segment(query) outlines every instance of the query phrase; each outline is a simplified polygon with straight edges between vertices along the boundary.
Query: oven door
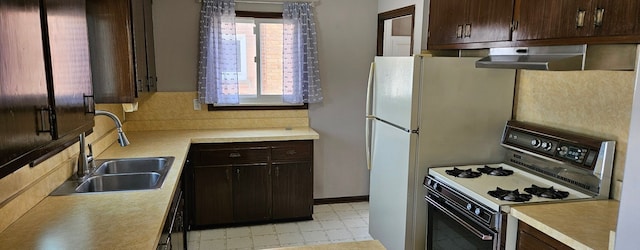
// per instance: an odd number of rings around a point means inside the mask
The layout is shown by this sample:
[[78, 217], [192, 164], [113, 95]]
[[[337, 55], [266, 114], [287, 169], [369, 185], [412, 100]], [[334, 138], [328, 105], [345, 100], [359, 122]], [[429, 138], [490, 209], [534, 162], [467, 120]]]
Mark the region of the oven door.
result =
[[432, 250], [467, 249], [499, 249], [498, 239], [499, 237], [497, 232], [489, 229], [468, 217], [447, 202], [446, 198], [440, 197], [429, 192], [426, 198], [428, 208], [427, 233], [426, 249]]

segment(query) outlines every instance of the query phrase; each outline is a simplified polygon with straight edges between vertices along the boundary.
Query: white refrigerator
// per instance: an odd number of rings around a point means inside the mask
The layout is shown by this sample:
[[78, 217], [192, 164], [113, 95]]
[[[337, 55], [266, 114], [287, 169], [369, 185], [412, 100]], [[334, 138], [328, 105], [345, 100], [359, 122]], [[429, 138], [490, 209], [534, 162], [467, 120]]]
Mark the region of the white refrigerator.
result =
[[425, 249], [427, 210], [424, 198], [426, 191], [422, 183], [429, 167], [465, 164], [500, 162], [505, 153], [499, 144], [504, 125], [512, 116], [515, 76], [515, 70], [501, 69], [475, 69], [475, 62], [480, 58], [465, 58], [415, 56], [411, 57], [376, 57], [371, 69], [367, 96], [366, 133], [367, 162], [370, 169], [370, 190], [369, 231], [372, 237], [378, 240], [389, 250]]

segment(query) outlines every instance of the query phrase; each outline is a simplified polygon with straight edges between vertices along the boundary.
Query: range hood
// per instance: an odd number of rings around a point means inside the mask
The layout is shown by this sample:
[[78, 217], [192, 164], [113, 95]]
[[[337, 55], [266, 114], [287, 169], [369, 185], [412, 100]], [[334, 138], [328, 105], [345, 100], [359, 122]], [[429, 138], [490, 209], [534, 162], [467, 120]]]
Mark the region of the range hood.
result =
[[634, 44], [614, 44], [612, 45], [580, 45], [558, 46], [530, 47], [490, 48], [488, 56], [481, 59], [476, 62], [476, 68], [497, 68], [514, 69], [547, 70], [563, 71], [572, 70], [635, 70], [636, 50], [638, 45]]

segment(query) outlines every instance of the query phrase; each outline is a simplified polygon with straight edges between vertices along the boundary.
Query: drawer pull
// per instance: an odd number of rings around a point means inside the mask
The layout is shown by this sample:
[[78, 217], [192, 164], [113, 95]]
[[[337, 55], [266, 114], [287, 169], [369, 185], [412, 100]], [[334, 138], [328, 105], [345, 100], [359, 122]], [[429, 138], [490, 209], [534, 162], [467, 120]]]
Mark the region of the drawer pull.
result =
[[229, 156], [229, 158], [237, 158], [241, 157], [241, 154], [236, 152], [232, 153], [230, 153]]
[[456, 31], [456, 38], [460, 39], [461, 38], [463, 37], [463, 25], [458, 25]]
[[584, 27], [584, 22], [586, 11], [584, 10], [580, 10], [580, 8], [577, 12], [576, 17], [576, 27], [578, 28], [580, 28]]
[[289, 150], [285, 153], [288, 155], [294, 155], [298, 152], [297, 151], [292, 149], [293, 150]]
[[603, 8], [596, 8], [595, 13], [594, 20], [594, 25], [595, 27], [599, 27], [603, 26], [603, 20], [605, 9]]

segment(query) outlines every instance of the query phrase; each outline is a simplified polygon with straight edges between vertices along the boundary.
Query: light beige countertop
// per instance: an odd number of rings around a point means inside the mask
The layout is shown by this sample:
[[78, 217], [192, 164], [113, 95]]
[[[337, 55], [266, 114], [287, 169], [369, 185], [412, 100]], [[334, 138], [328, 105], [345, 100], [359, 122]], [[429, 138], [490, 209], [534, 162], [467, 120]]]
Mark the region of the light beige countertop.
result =
[[601, 200], [597, 201], [567, 202], [562, 203], [516, 206], [511, 208], [511, 215], [563, 243], [575, 249], [608, 249], [610, 231], [616, 229], [618, 213], [619, 202], [614, 200]]
[[174, 156], [175, 160], [161, 188], [152, 190], [112, 192], [85, 194], [76, 194], [65, 196], [48, 196], [0, 234], [0, 249], [155, 249], [161, 234], [166, 215], [191, 143], [207, 143], [230, 142], [298, 140], [318, 139], [319, 135], [309, 127], [288, 129], [205, 130], [162, 131], [126, 132], [131, 144], [126, 147], [121, 147], [115, 143], [97, 157], [98, 159], [159, 156]]

